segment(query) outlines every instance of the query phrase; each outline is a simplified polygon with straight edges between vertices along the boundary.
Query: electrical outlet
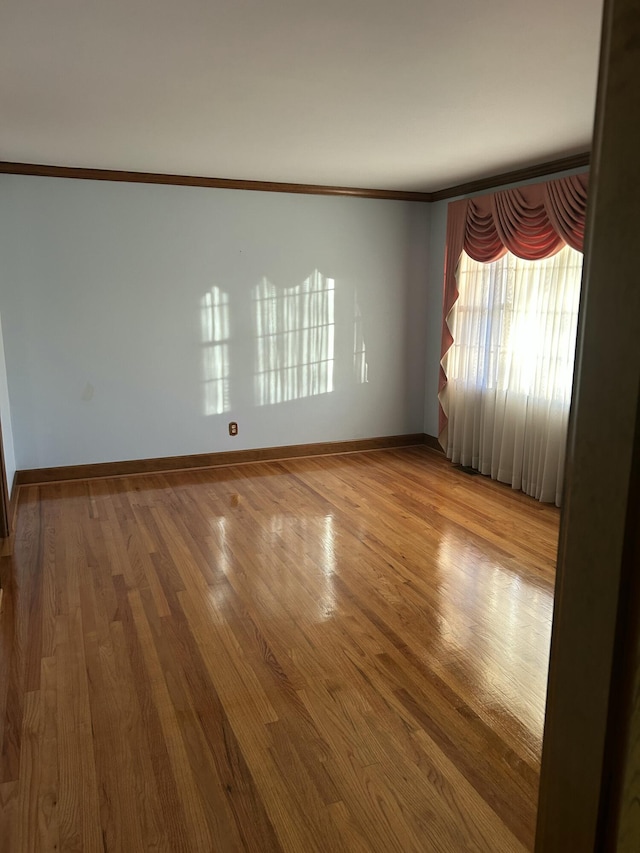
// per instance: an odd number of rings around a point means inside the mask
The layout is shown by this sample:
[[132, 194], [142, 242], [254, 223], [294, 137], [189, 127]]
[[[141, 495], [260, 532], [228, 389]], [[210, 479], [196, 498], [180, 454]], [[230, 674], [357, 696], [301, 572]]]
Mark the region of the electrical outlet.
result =
[[232, 436], [237, 436], [238, 434], [238, 424], [235, 422], [230, 422], [229, 425], [229, 435]]

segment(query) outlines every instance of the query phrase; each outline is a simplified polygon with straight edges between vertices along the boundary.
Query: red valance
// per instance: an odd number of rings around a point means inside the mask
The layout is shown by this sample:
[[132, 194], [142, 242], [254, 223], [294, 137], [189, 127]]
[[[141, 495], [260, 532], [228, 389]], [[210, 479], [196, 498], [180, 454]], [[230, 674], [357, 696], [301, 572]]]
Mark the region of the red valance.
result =
[[[520, 187], [484, 196], [452, 202], [449, 206], [446, 237], [443, 318], [441, 357], [442, 359], [453, 342], [446, 320], [458, 297], [456, 272], [463, 249], [472, 259], [489, 264], [509, 252], [529, 260], [539, 260], [553, 255], [567, 244], [578, 251], [583, 251], [587, 197], [588, 175], [584, 173], [539, 184]], [[443, 389], [447, 380], [442, 365], [440, 371], [439, 392]], [[446, 416], [440, 408], [440, 435], [446, 426]]]

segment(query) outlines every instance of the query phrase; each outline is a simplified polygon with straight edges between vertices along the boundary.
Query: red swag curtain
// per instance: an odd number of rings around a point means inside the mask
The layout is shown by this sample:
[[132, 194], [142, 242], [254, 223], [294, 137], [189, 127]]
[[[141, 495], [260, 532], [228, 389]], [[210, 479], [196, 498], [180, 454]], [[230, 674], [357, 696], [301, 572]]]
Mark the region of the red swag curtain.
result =
[[[443, 318], [441, 360], [452, 345], [452, 337], [446, 320], [458, 297], [456, 271], [463, 250], [476, 261], [487, 263], [497, 260], [509, 251], [517, 256], [530, 260], [539, 260], [555, 254], [566, 244], [579, 251], [583, 249], [588, 180], [586, 173], [544, 183], [516, 188], [485, 196], [453, 202], [449, 205], [446, 237]], [[440, 407], [439, 434], [446, 427], [446, 416]], [[440, 366], [439, 393], [444, 387], [448, 379]]]

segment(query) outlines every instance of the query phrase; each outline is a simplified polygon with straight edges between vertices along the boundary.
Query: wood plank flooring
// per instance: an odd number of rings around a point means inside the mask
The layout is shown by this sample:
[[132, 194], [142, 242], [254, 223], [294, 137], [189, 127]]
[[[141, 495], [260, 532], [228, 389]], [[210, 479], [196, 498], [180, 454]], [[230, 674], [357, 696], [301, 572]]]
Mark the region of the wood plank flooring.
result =
[[16, 531], [0, 558], [5, 595], [0, 623], [0, 852], [32, 851], [260, 851], [360, 851], [485, 851], [511, 853], [532, 849], [548, 658], [558, 512], [479, 476], [471, 478], [425, 447], [245, 465], [233, 468], [21, 487]]

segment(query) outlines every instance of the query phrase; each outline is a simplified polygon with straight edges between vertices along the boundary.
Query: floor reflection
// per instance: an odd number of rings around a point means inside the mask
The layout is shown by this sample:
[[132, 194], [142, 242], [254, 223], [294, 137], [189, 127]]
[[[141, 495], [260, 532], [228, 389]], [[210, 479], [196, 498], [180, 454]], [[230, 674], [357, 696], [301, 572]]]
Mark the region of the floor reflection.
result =
[[[333, 516], [293, 516], [289, 514], [272, 516], [269, 526], [261, 534], [264, 553], [276, 554], [281, 562], [279, 574], [278, 595], [291, 600], [294, 606], [300, 595], [300, 586], [304, 587], [308, 595], [309, 606], [304, 615], [304, 620], [315, 622], [328, 620], [334, 615], [336, 607], [336, 592], [334, 586], [334, 576], [336, 569], [336, 548]], [[287, 566], [291, 562], [295, 567], [295, 571], [290, 571]]]
[[[355, 456], [292, 461], [216, 471], [200, 506], [209, 506], [202, 549], [211, 567], [210, 602], [215, 618], [235, 625], [244, 608], [273, 642], [282, 640], [289, 666], [303, 665], [329, 678], [345, 653], [375, 671], [406, 672], [428, 691], [438, 684], [456, 709], [462, 701], [473, 719], [515, 741], [526, 761], [537, 762], [542, 736], [553, 594], [552, 559], [557, 533], [557, 513], [536, 508], [535, 517], [515, 504], [511, 515], [539, 534], [542, 541], [523, 544], [505, 528], [479, 528], [497, 512], [503, 495], [494, 489], [476, 496], [483, 483], [474, 480], [464, 484], [465, 498], [476, 498], [476, 518], [467, 526], [447, 519], [461, 494], [451, 492], [451, 470], [447, 466], [444, 486], [412, 479], [411, 465], [394, 473], [390, 490], [381, 486], [371, 461]], [[395, 464], [395, 455], [381, 456], [389, 466]]]
[[489, 707], [504, 709], [515, 715], [533, 732], [542, 732], [547, 675], [546, 668], [540, 666], [540, 660], [548, 659], [553, 601], [552, 591], [526, 579], [511, 568], [492, 560], [466, 538], [453, 532], [444, 532], [439, 546], [438, 565], [443, 581], [440, 600], [441, 626], [441, 642], [452, 660], [463, 659], [467, 676], [473, 678], [480, 701]]

